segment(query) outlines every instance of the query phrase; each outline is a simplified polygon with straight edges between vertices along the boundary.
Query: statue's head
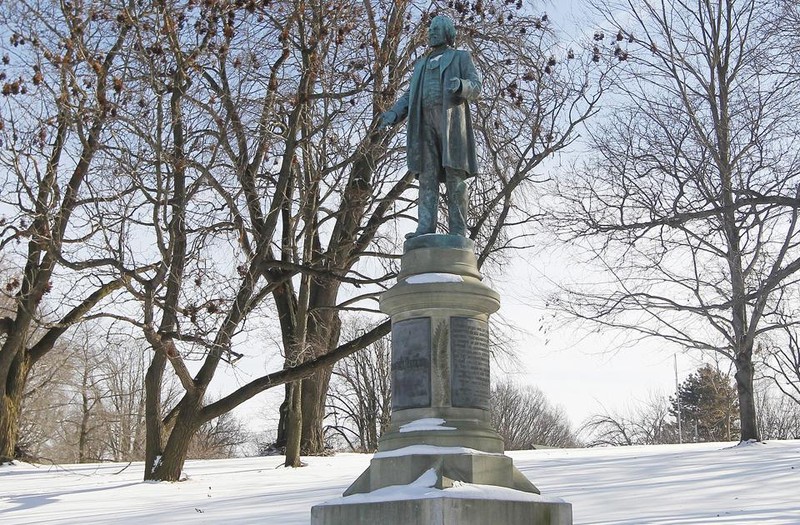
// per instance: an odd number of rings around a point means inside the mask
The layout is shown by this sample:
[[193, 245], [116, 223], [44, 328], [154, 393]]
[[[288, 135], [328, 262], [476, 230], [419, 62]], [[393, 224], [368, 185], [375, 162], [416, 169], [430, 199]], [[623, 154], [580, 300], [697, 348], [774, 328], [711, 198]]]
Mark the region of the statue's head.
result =
[[456, 32], [453, 21], [449, 17], [442, 15], [437, 15], [431, 20], [428, 31], [428, 42], [431, 47], [435, 47], [443, 45], [453, 46], [455, 42]]

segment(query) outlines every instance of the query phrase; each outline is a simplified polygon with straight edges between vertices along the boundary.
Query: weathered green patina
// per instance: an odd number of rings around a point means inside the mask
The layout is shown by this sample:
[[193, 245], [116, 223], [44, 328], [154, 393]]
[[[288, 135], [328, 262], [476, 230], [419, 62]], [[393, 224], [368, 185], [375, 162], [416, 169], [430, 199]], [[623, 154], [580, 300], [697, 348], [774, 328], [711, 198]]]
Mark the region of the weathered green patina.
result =
[[445, 182], [447, 194], [449, 234], [466, 236], [467, 193], [465, 180], [476, 175], [478, 171], [474, 132], [468, 102], [476, 100], [481, 90], [481, 81], [468, 51], [452, 49], [455, 38], [455, 30], [452, 20], [444, 16], [437, 16], [432, 21], [428, 31], [429, 51], [416, 63], [408, 91], [382, 117], [382, 127], [394, 125], [408, 118], [407, 137], [407, 162], [409, 170], [417, 175], [420, 181], [419, 218], [417, 229], [406, 237], [412, 237], [435, 232], [438, 213], [439, 183]]

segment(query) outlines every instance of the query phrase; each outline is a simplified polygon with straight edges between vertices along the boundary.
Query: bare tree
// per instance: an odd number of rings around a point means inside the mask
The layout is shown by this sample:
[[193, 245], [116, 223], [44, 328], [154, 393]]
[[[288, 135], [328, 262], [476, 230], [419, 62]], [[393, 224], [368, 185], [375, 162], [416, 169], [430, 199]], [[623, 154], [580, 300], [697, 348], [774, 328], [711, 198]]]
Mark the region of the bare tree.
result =
[[240, 453], [240, 448], [248, 442], [249, 436], [242, 421], [229, 412], [213, 420], [203, 424], [193, 436], [187, 454], [187, 459], [221, 459], [234, 457]]
[[[478, 132], [482, 134], [484, 147], [480, 153], [483, 175], [475, 182], [469, 234], [480, 245], [479, 266], [488, 260], [503, 260], [499, 253], [526, 247], [526, 233], [521, 226], [527, 224], [535, 212], [526, 208], [520, 196], [538, 179], [534, 171], [542, 161], [571, 142], [576, 126], [593, 113], [601, 88], [589, 86], [590, 82], [581, 60], [568, 61], [563, 55], [563, 64], [555, 65], [556, 41], [546, 23], [515, 6], [499, 2], [486, 2], [481, 5], [436, 6], [454, 17], [460, 36], [459, 46], [471, 48], [479, 68], [484, 72], [484, 90], [488, 95], [477, 107]], [[421, 44], [431, 10], [415, 2], [404, 2], [382, 7], [371, 14], [363, 27], [372, 27], [377, 16], [387, 20], [385, 41], [370, 67], [377, 86], [384, 86], [371, 114], [391, 103], [410, 76], [411, 63], [425, 48]], [[311, 297], [319, 300], [303, 308], [303, 301], [292, 301], [300, 306], [296, 314], [283, 308], [281, 317], [286, 349], [304, 342], [307, 356], [317, 355], [338, 338], [338, 314], [334, 314], [334, 290], [339, 294], [342, 282], [327, 282], [308, 275], [309, 291], [297, 290], [296, 298]], [[321, 420], [330, 370], [324, 370], [303, 383], [301, 393], [290, 386], [287, 391], [285, 428], [287, 435], [292, 433], [292, 414], [301, 413], [302, 451], [313, 452], [321, 447]], [[391, 179], [400, 159], [394, 153], [386, 157], [383, 166], [374, 163], [380, 156], [373, 151], [366, 159], [375, 166], [374, 170], [359, 162], [354, 164], [352, 174], [362, 176], [371, 171], [371, 182], [378, 188]], [[306, 239], [305, 248], [329, 268], [337, 266], [333, 246], [348, 245], [348, 238], [331, 236], [320, 260], [314, 246], [325, 247], [326, 236], [298, 235], [283, 238]], [[405, 217], [409, 204], [402, 192], [410, 183], [408, 175], [378, 202], [385, 205], [394, 200], [394, 218]], [[334, 317], [324, 317], [320, 323], [313, 316], [303, 338], [287, 322], [314, 310]], [[374, 248], [395, 253], [394, 236], [378, 233]], [[355, 216], [351, 211], [336, 222], [333, 233], [346, 233]], [[308, 149], [299, 162], [307, 180], [319, 180], [313, 174], [314, 164], [306, 162]], [[368, 206], [359, 212], [369, 231], [378, 224]], [[339, 136], [348, 136], [337, 128], [323, 125], [324, 120], [315, 125], [326, 142], [331, 129]], [[361, 47], [375, 38], [353, 31], [346, 35]], [[288, 438], [287, 462], [297, 460], [292, 438]], [[314, 231], [305, 220], [296, 224], [307, 235]], [[282, 252], [307, 253], [298, 246], [286, 245]], [[394, 268], [389, 264], [386, 274], [378, 278], [384, 284]], [[314, 218], [321, 224], [331, 219], [318, 212]], [[362, 246], [363, 236], [350, 238], [358, 248]], [[287, 352], [287, 365], [291, 365], [297, 352]], [[343, 154], [355, 139], [351, 138], [341, 145]], [[350, 100], [355, 107], [360, 107], [360, 96]], [[388, 77], [378, 70], [388, 65]], [[334, 61], [330, 66], [333, 71], [340, 66]], [[394, 147], [398, 137], [388, 137]], [[367, 181], [356, 177], [352, 182]]]
[[21, 420], [20, 445], [28, 449], [31, 456], [55, 462], [90, 462], [110, 459], [105, 441], [105, 433], [113, 421], [105, 404], [113, 395], [107, 383], [107, 377], [102, 371], [109, 356], [114, 355], [112, 349], [103, 346], [96, 326], [78, 325], [62, 337], [56, 347], [44, 357], [30, 375], [23, 401], [23, 410]]
[[800, 405], [800, 335], [798, 331], [796, 311], [787, 312], [782, 311], [776, 314], [780, 324], [780, 329], [761, 339], [758, 348], [762, 366], [766, 374], [783, 394], [791, 399], [796, 403]]
[[[123, 334], [107, 335], [101, 324], [81, 325], [66, 337], [53, 352], [49, 353], [31, 375], [25, 397], [20, 444], [31, 458], [55, 462], [132, 461], [145, 459], [144, 381], [147, 368], [147, 352], [144, 344]], [[220, 418], [207, 422], [193, 435], [187, 454], [188, 458], [221, 458], [234, 456], [247, 439], [242, 422], [229, 413]], [[174, 385], [166, 382], [161, 417], [175, 401], [177, 392]]]
[[108, 398], [108, 392], [100, 370], [108, 354], [103, 353], [98, 343], [97, 333], [89, 327], [78, 325], [63, 336], [49, 353], [41, 359], [37, 367], [31, 370], [23, 397], [18, 445], [21, 457], [54, 462], [84, 463], [108, 459], [104, 442], [103, 435], [109, 423], [103, 402]]
[[[289, 382], [284, 422], [287, 465], [299, 465], [299, 452], [323, 452], [325, 401], [333, 363], [388, 333], [389, 321], [378, 322], [370, 332], [341, 343], [339, 313], [349, 309], [375, 311], [375, 298], [393, 275], [398, 235], [392, 226], [405, 216], [412, 203], [403, 196], [413, 177], [399, 172], [398, 137], [376, 132], [376, 119], [402, 87], [418, 49], [428, 12], [408, 2], [333, 5], [285, 1], [268, 6], [216, 4], [200, 7], [195, 24], [182, 23], [195, 6], [168, 1], [136, 19], [137, 39], [128, 63], [132, 79], [122, 90], [142, 94], [141, 103], [126, 106], [124, 145], [118, 146], [120, 178], [136, 191], [123, 207], [99, 206], [96, 220], [113, 233], [104, 247], [125, 269], [127, 292], [139, 301], [140, 314], [118, 316], [139, 327], [155, 351], [146, 380], [148, 433], [145, 475], [153, 479], [178, 479], [192, 435], [203, 425], [267, 388]], [[499, 140], [510, 128], [492, 125], [483, 130], [496, 139], [486, 152], [488, 171], [505, 182], [499, 185], [488, 179], [471, 235], [481, 241], [481, 262], [497, 252], [503, 228], [523, 222], [528, 215], [511, 197], [535, 178], [533, 170], [547, 156], [570, 143], [576, 125], [593, 112], [600, 90], [589, 89], [587, 75], [572, 78], [572, 70], [581, 71], [580, 60], [543, 76], [526, 70], [546, 63], [541, 45], [537, 54], [526, 51], [544, 40], [545, 29], [526, 35], [523, 22], [510, 22], [514, 7], [497, 2], [492, 13], [471, 20], [459, 14], [472, 44], [491, 50], [501, 36], [503, 47], [485, 55], [489, 61], [505, 59], [488, 85], [504, 90], [506, 99], [492, 98], [493, 112], [516, 110], [514, 139]], [[209, 404], [203, 399], [219, 367], [238, 358], [233, 342], [247, 326], [247, 318], [274, 311], [281, 331], [275, 349], [285, 356], [285, 370], [259, 378]], [[162, 384], [168, 369], [179, 379], [183, 392], [164, 420], [158, 417]], [[133, 249], [139, 238], [155, 239], [153, 251]], [[202, 361], [196, 373], [186, 363], [193, 358]], [[507, 89], [516, 77], [527, 84]], [[492, 153], [494, 144], [503, 146], [503, 156]], [[512, 44], [508, 28], [517, 31]]]
[[16, 448], [18, 457], [37, 461], [70, 462], [75, 461], [75, 448], [66, 445], [64, 422], [67, 420], [72, 396], [71, 384], [74, 376], [73, 359], [74, 349], [69, 347], [63, 339], [45, 356], [38, 363], [30, 372], [22, 402], [19, 435]]
[[490, 407], [492, 426], [502, 436], [506, 450], [528, 450], [537, 446], [556, 447], [578, 447], [578, 441], [563, 410], [550, 404], [542, 391], [531, 385], [520, 386], [509, 382], [501, 382], [491, 389]]
[[[6, 289], [16, 300], [12, 315], [3, 316], [0, 358], [0, 458], [13, 455], [20, 400], [30, 366], [51, 348], [54, 341], [112, 292], [125, 290], [101, 314], [134, 325], [153, 350], [145, 378], [146, 478], [177, 480], [193, 437], [202, 427], [267, 388], [288, 383], [286, 420], [287, 464], [299, 465], [299, 454], [323, 451], [326, 395], [334, 362], [380, 339], [390, 328], [386, 319], [356, 338], [340, 342], [340, 311], [375, 311], [375, 299], [395, 273], [399, 227], [414, 203], [404, 195], [414, 179], [402, 169], [401, 136], [376, 130], [376, 119], [403, 88], [423, 38], [430, 5], [414, 2], [201, 2], [174, 0], [154, 3], [94, 4], [25, 0], [0, 7], [15, 31], [10, 46], [26, 46], [26, 59], [6, 82], [11, 104], [2, 116], [5, 163], [13, 176], [2, 181], [12, 211], [0, 239], [4, 254], [20, 239], [28, 239], [28, 251], [13, 252], [23, 276]], [[514, 198], [539, 179], [534, 171], [544, 159], [573, 141], [576, 127], [593, 113], [603, 87], [591, 80], [586, 57], [562, 55], [546, 20], [530, 16], [518, 3], [486, 2], [450, 8], [467, 45], [481, 61], [488, 97], [478, 108], [486, 176], [477, 182], [470, 235], [480, 245], [479, 261], [498, 260], [501, 249], [527, 246], [525, 225], [534, 214]], [[220, 367], [239, 358], [234, 344], [249, 328], [248, 320], [264, 315], [279, 326], [278, 343], [265, 350], [283, 354], [286, 366], [209, 402], [205, 396]], [[180, 383], [181, 395], [170, 404], [162, 395], [172, 376]], [[57, 296], [48, 315], [38, 312], [47, 291]], [[36, 90], [12, 79], [26, 72]], [[36, 323], [48, 329], [40, 339], [30, 337]]]
[[67, 329], [122, 285], [125, 277], [110, 274], [108, 261], [95, 260], [94, 243], [103, 233], [87, 218], [96, 202], [116, 200], [120, 194], [105, 172], [96, 178], [93, 169], [104, 161], [103, 145], [120, 104], [119, 89], [126, 77], [119, 56], [129, 42], [131, 25], [123, 21], [134, 15], [136, 5], [108, 5], [50, 1], [24, 0], [0, 4], [0, 22], [6, 30], [0, 47], [3, 104], [0, 113], [0, 196], [4, 215], [0, 220], [0, 253], [13, 274], [5, 283], [2, 292], [13, 299], [13, 307], [0, 318], [0, 461], [13, 457], [19, 430], [20, 409], [30, 368], [51, 350]]
[[[104, 457], [116, 461], [144, 460], [145, 426], [145, 400], [144, 381], [148, 360], [148, 349], [145, 341], [126, 334], [105, 337], [99, 350], [104, 356], [95, 372], [102, 383], [104, 395], [102, 401], [100, 417], [102, 421], [100, 437], [103, 443]], [[163, 398], [166, 403], [175, 399], [177, 391], [176, 386], [174, 382], [165, 384]]]
[[[357, 284], [376, 282], [374, 278], [347, 273], [371, 245], [378, 227], [393, 216], [392, 203], [409, 179], [372, 181], [372, 171], [384, 149], [369, 128], [377, 99], [361, 100], [367, 83], [347, 73], [342, 83], [333, 83], [319, 96], [313, 96], [323, 79], [324, 65], [336, 53], [370, 54], [374, 48], [351, 49], [322, 21], [350, 26], [350, 16], [375, 17], [360, 7], [332, 10], [321, 3], [306, 11], [301, 3], [283, 2], [276, 6], [205, 6], [194, 26], [180, 24], [192, 7], [167, 2], [139, 26], [136, 66], [140, 84], [128, 88], [150, 94], [169, 92], [168, 100], [155, 98], [156, 111], [146, 102], [130, 116], [126, 150], [121, 150], [125, 176], [137, 190], [136, 200], [126, 208], [97, 217], [112, 229], [140, 232], [155, 239], [157, 251], [137, 253], [126, 245], [105, 247], [135, 266], [138, 258], [154, 270], [131, 281], [127, 290], [141, 302], [142, 316], [118, 316], [141, 328], [155, 352], [147, 374], [147, 478], [177, 479], [193, 435], [203, 426], [264, 389], [326, 369], [337, 359], [331, 352], [338, 340], [337, 291], [342, 281]], [[271, 297], [279, 318], [287, 367], [299, 367], [305, 362], [329, 353], [307, 367], [263, 377], [207, 405], [203, 397], [220, 365], [238, 358], [231, 346], [249, 314], [257, 315]], [[294, 458], [298, 457], [304, 413], [314, 422], [314, 402], [328, 386], [323, 380], [309, 383], [308, 410], [301, 410], [301, 383], [294, 383]], [[183, 394], [163, 421], [158, 415], [167, 363], [181, 383]], [[386, 322], [373, 332], [342, 346], [343, 356], [387, 332]], [[357, 27], [364, 37], [377, 38], [375, 19]], [[187, 360], [202, 360], [198, 373], [190, 372]], [[160, 43], [162, 32], [172, 37]], [[307, 434], [313, 443], [313, 424]]]
[[762, 434], [762, 439], [766, 440], [775, 439], [800, 439], [800, 405], [796, 401], [780, 392], [776, 392], [773, 385], [762, 382], [757, 390], [756, 401], [758, 406], [759, 424]]
[[335, 365], [330, 389], [328, 393], [328, 412], [331, 423], [327, 426], [328, 432], [334, 433], [344, 439], [352, 451], [363, 452], [373, 452], [377, 450], [379, 438], [388, 427], [391, 413], [391, 348], [387, 338], [383, 338], [361, 351], [341, 360]]
[[677, 426], [671, 422], [670, 411], [670, 405], [666, 397], [658, 394], [651, 394], [645, 402], [622, 411], [597, 414], [592, 416], [581, 425], [581, 433], [586, 436], [588, 446], [621, 446], [678, 443]]
[[78, 372], [72, 402], [75, 408], [64, 422], [67, 425], [72, 427], [72, 433], [76, 440], [77, 458], [78, 463], [96, 462], [102, 460], [102, 452], [97, 435], [103, 424], [102, 420], [96, 416], [100, 408], [103, 395], [99, 379], [93, 374], [93, 370], [98, 363], [97, 358], [98, 354], [91, 349], [88, 344], [80, 344], [78, 352], [80, 366], [75, 370]]
[[605, 275], [585, 285], [569, 286], [553, 298], [554, 304], [575, 317], [599, 325], [660, 339], [678, 347], [719, 354], [734, 364], [742, 440], [759, 439], [754, 391], [754, 350], [760, 337], [782, 326], [771, 317], [784, 300], [785, 291], [795, 284], [800, 263], [798, 211], [800, 207], [800, 161], [793, 140], [800, 122], [793, 108], [800, 102], [800, 91], [776, 23], [777, 2], [725, 2], [693, 4], [646, 0], [642, 2], [607, 2], [597, 6], [609, 24], [595, 36], [598, 55], [626, 63], [613, 109], [591, 135], [592, 159], [568, 178], [560, 179], [552, 217], [560, 234], [587, 252]]

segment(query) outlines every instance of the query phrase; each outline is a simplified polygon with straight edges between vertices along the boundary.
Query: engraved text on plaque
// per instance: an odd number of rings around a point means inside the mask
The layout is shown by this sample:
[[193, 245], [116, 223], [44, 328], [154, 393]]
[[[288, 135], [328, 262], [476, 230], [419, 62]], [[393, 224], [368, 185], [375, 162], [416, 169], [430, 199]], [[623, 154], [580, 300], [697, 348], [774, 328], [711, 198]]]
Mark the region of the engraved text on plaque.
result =
[[490, 360], [488, 340], [488, 323], [479, 319], [460, 317], [452, 317], [450, 334], [451, 366], [451, 401], [453, 407], [489, 409], [490, 385]]
[[431, 318], [425, 317], [400, 321], [392, 324], [392, 410], [399, 410], [412, 408], [429, 407], [431, 403]]

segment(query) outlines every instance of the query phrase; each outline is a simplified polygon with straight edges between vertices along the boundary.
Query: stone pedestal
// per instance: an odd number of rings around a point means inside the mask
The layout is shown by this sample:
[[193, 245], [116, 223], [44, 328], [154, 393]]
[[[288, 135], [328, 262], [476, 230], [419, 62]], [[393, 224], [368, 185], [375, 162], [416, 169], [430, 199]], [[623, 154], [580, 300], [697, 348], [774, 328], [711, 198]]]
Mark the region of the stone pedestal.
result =
[[[490, 425], [490, 359], [488, 317], [500, 307], [499, 295], [481, 282], [471, 241], [462, 237], [430, 234], [407, 241], [397, 284], [381, 296], [381, 310], [392, 317], [392, 413], [390, 430], [381, 437], [379, 448], [367, 470], [346, 490], [343, 498], [312, 508], [312, 525], [399, 524], [470, 524], [487, 523], [552, 525], [571, 525], [571, 504], [540, 498], [538, 489], [514, 467], [511, 459], [503, 454], [503, 441]], [[398, 499], [403, 486], [415, 488]], [[467, 495], [459, 493], [466, 485], [474, 489]]]
[[474, 499], [444, 495], [437, 498], [430, 498], [344, 504], [327, 504], [316, 506], [312, 509], [311, 525], [505, 525], [538, 525], [545, 524], [572, 525], [571, 505], [562, 502], [534, 501], [521, 501], [494, 499]]

